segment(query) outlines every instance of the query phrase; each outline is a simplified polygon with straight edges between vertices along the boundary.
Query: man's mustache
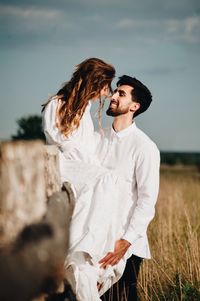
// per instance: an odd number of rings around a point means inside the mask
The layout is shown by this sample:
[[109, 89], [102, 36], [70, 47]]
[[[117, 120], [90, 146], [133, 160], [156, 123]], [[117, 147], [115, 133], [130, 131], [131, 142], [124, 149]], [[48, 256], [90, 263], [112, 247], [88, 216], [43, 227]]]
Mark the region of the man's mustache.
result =
[[111, 99], [110, 103], [111, 104], [109, 105], [114, 104], [118, 105], [118, 102], [114, 100]]

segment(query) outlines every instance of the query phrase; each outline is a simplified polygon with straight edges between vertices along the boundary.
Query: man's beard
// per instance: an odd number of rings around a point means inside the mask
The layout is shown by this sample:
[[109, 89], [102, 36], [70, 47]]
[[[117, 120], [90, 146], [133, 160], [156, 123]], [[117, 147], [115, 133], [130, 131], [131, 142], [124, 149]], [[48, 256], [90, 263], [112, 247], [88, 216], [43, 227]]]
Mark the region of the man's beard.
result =
[[127, 109], [120, 109], [122, 110], [118, 109], [114, 110], [113, 109], [109, 107], [106, 112], [107, 115], [110, 116], [114, 117], [122, 115], [128, 113], [129, 110]]

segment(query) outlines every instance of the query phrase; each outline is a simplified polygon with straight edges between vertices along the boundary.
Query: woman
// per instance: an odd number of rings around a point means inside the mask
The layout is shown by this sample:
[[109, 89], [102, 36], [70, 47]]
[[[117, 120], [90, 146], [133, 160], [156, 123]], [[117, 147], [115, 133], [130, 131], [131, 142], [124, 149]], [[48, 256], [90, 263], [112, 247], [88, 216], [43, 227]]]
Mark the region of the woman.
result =
[[[91, 102], [99, 99], [101, 104], [102, 97], [106, 97], [111, 91], [111, 83], [116, 71], [112, 66], [97, 58], [90, 58], [78, 65], [70, 81], [66, 83], [50, 101], [44, 105], [43, 112], [43, 116], [44, 132], [48, 143], [57, 145], [60, 151], [60, 170], [62, 182], [67, 181], [73, 185], [76, 201], [70, 228], [70, 236], [69, 249], [66, 261], [66, 276], [80, 301], [100, 300], [99, 295], [103, 294], [112, 284], [118, 280], [123, 270], [125, 261], [121, 260], [114, 268], [110, 267], [105, 270], [100, 268], [98, 262], [108, 252], [113, 250], [115, 241], [123, 234], [124, 224], [120, 222], [122, 208], [119, 206], [125, 205], [123, 200], [128, 198], [118, 190], [118, 182], [124, 180], [112, 172], [102, 167], [95, 154], [95, 149], [96, 145], [93, 124], [90, 113]], [[98, 292], [97, 283], [102, 284], [100, 292]]]

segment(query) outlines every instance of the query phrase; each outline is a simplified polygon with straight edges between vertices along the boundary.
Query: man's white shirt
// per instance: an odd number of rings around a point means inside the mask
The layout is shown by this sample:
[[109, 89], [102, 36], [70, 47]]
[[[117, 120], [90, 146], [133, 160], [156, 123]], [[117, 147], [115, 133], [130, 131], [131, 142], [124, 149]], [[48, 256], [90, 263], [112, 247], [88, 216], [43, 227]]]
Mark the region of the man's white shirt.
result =
[[151, 258], [147, 236], [147, 228], [155, 213], [155, 206], [158, 194], [159, 186], [159, 177], [160, 155], [158, 148], [152, 140], [138, 128], [134, 122], [130, 126], [116, 133], [112, 127], [108, 129], [104, 130], [103, 134], [96, 136], [98, 142], [97, 153], [101, 162], [101, 165], [118, 173], [119, 175], [124, 177], [128, 183], [131, 196], [131, 204], [127, 218], [127, 225], [126, 230], [122, 238], [128, 240], [132, 245], [133, 254], [134, 254], [143, 258]]

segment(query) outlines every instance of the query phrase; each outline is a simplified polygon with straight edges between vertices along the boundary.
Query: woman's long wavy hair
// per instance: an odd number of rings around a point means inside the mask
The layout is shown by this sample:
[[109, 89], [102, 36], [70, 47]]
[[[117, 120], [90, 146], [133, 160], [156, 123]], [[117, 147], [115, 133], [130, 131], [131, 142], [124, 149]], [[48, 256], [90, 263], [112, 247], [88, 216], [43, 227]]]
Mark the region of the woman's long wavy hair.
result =
[[[79, 127], [80, 121], [82, 117], [89, 100], [100, 97], [100, 93], [103, 88], [107, 86], [108, 90], [112, 91], [111, 83], [115, 75], [115, 70], [113, 66], [104, 62], [100, 59], [96, 58], [90, 58], [85, 60], [77, 66], [71, 78], [58, 92], [55, 97], [62, 101], [61, 102], [58, 107], [56, 117], [56, 126], [60, 129], [61, 133], [67, 136], [73, 131]], [[48, 103], [48, 101], [43, 107], [42, 112]]]

